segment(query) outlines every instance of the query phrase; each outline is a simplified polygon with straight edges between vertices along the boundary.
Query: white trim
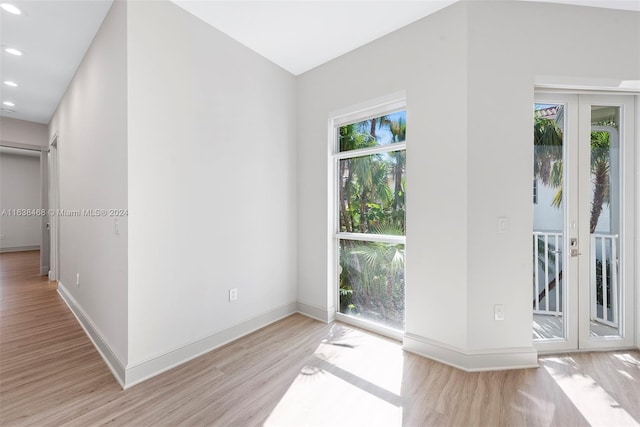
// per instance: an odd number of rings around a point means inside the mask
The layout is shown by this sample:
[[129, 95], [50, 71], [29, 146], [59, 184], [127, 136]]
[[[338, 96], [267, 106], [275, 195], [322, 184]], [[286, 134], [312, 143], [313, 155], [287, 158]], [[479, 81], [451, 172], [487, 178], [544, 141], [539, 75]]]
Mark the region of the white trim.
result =
[[[60, 172], [59, 149], [59, 137], [56, 132], [51, 139], [49, 145], [48, 168], [48, 210], [53, 209], [55, 213], [60, 207]], [[60, 276], [60, 251], [59, 242], [60, 238], [59, 219], [59, 215], [47, 216], [46, 220], [50, 223], [49, 238], [49, 253], [50, 263], [49, 280], [57, 280]]]
[[17, 142], [13, 142], [4, 140], [0, 140], [0, 146], [2, 147], [22, 149], [33, 151], [42, 151], [46, 152], [50, 149], [46, 146], [43, 146], [23, 143]]
[[68, 291], [61, 281], [58, 281], [58, 285], [57, 290], [59, 294], [89, 338], [111, 371], [115, 378], [123, 389], [125, 388], [125, 368], [113, 351], [107, 340], [73, 297]]
[[374, 322], [337, 312], [335, 315], [335, 319], [340, 322], [358, 327], [377, 334], [402, 342], [404, 333], [403, 331], [391, 328]]
[[338, 232], [336, 235], [336, 239], [341, 240], [352, 240], [370, 242], [374, 242], [396, 244], [406, 244], [406, 236], [391, 235], [375, 234], [357, 233]]
[[635, 153], [635, 162], [634, 164], [636, 177], [635, 182], [635, 243], [634, 247], [635, 255], [635, 270], [632, 274], [632, 280], [636, 287], [635, 320], [635, 343], [638, 349], [640, 349], [640, 259], [640, 96], [635, 96], [635, 117], [633, 118], [635, 125], [635, 134], [633, 135], [636, 148]]
[[536, 91], [543, 92], [547, 92], [579, 94], [640, 94], [640, 80], [624, 80], [607, 78], [555, 76], [543, 75], [536, 75], [534, 78], [534, 87]]
[[358, 158], [361, 157], [372, 155], [398, 151], [406, 151], [406, 142], [404, 141], [402, 142], [396, 142], [388, 144], [383, 145], [379, 145], [360, 149], [338, 152], [334, 154], [334, 158], [338, 160]]
[[[50, 223], [47, 214], [40, 217], [41, 230], [40, 251], [40, 275], [47, 275], [50, 270]], [[40, 152], [40, 190], [41, 208], [48, 212], [49, 206], [49, 191], [48, 152], [44, 150]]]
[[618, 347], [594, 348], [573, 349], [569, 350], [552, 350], [538, 349], [538, 356], [544, 356], [560, 354], [567, 355], [567, 354], [580, 353], [603, 352], [611, 352], [624, 351], [635, 350], [635, 347], [631, 346], [622, 346]]
[[297, 311], [297, 303], [293, 302], [276, 308], [194, 342], [149, 359], [128, 365], [126, 371], [125, 389], [142, 382], [159, 374], [180, 365], [262, 328], [291, 315]]
[[29, 251], [36, 250], [40, 250], [40, 245], [26, 245], [24, 246], [6, 247], [0, 248], [0, 253], [16, 252]]
[[334, 111], [329, 113], [329, 118], [332, 128], [339, 127], [348, 124], [355, 123], [364, 119], [368, 118], [381, 116], [393, 112], [406, 109], [406, 91], [402, 90], [391, 94]]
[[419, 336], [405, 333], [403, 343], [403, 349], [407, 351], [457, 368], [469, 372], [534, 368], [538, 368], [537, 350], [533, 347], [491, 349], [467, 351]]
[[636, 95], [640, 93], [640, 89], [632, 88], [601, 87], [597, 86], [563, 85], [543, 84], [535, 84], [535, 91], [539, 93], [571, 94], [609, 95]]
[[298, 301], [297, 304], [297, 312], [307, 317], [320, 321], [324, 323], [331, 323], [335, 318], [335, 313], [332, 312], [334, 308], [329, 309], [318, 307], [314, 305]]

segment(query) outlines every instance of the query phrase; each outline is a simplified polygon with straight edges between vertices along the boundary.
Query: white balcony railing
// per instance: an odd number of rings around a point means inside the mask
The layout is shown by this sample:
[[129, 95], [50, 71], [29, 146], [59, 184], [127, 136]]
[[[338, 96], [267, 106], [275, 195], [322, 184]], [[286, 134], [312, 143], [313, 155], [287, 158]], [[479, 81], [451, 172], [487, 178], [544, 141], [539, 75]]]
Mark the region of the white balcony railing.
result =
[[[561, 316], [563, 311], [563, 250], [564, 244], [563, 233], [552, 231], [533, 231], [534, 260], [533, 277], [533, 308], [534, 314], [540, 314]], [[591, 290], [591, 320], [614, 327], [618, 327], [619, 288], [618, 275], [618, 234], [592, 234], [590, 250]]]
[[619, 326], [618, 312], [619, 296], [618, 269], [619, 265], [618, 252], [617, 248], [618, 244], [618, 234], [591, 234], [591, 258], [590, 262], [591, 274], [591, 319], [616, 328]]
[[535, 314], [562, 315], [562, 298], [561, 287], [562, 279], [562, 258], [563, 234], [559, 232], [533, 231], [533, 238], [534, 257], [533, 280], [533, 288], [534, 292], [533, 309]]

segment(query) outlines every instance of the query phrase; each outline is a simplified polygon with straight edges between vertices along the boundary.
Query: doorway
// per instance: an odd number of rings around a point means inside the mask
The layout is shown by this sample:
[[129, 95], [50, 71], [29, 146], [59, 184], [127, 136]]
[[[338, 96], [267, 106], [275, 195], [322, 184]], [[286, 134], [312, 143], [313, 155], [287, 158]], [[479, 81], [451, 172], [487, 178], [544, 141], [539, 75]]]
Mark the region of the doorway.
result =
[[5, 157], [7, 163], [0, 166], [3, 171], [1, 182], [4, 188], [0, 192], [3, 196], [1, 205], [3, 209], [0, 227], [0, 252], [8, 252], [32, 250], [39, 250], [40, 262], [40, 275], [47, 275], [49, 271], [49, 235], [47, 214], [48, 204], [48, 176], [47, 147], [6, 141], [0, 141], [0, 155]]
[[633, 96], [616, 95], [566, 94], [541, 93], [536, 96], [534, 107], [533, 244], [533, 336], [536, 347], [541, 351], [627, 348], [634, 343], [634, 252], [634, 100]]

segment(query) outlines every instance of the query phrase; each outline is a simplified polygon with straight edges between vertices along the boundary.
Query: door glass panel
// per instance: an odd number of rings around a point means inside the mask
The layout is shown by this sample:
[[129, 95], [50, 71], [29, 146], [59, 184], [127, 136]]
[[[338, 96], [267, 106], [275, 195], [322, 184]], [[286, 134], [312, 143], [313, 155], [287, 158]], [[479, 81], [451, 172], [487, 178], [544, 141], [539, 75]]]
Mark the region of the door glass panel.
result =
[[563, 278], [564, 216], [565, 204], [563, 198], [564, 181], [563, 177], [564, 143], [564, 104], [534, 104], [534, 136], [533, 141], [534, 157], [533, 180], [533, 215], [534, 219], [532, 241], [533, 246], [532, 291], [533, 323], [533, 338], [538, 340], [549, 339], [560, 339], [566, 337], [565, 320], [565, 282]]
[[619, 271], [621, 206], [620, 193], [621, 187], [619, 126], [620, 108], [608, 106], [591, 106], [590, 158], [590, 255], [590, 296], [590, 336], [620, 336], [620, 292]]

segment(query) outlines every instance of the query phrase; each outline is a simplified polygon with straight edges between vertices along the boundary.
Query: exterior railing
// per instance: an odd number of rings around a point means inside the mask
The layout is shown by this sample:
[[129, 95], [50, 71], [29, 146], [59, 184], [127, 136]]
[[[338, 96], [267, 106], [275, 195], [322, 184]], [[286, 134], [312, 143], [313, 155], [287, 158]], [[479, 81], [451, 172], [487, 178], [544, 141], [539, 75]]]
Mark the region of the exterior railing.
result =
[[[533, 281], [534, 296], [533, 309], [535, 314], [539, 314], [562, 315], [562, 309], [563, 305], [560, 292], [562, 276], [562, 256], [563, 234], [559, 232], [533, 231], [534, 262]], [[553, 292], [553, 300], [551, 295]]]
[[590, 262], [591, 272], [591, 319], [617, 328], [619, 325], [618, 313], [619, 295], [618, 270], [619, 266], [618, 251], [618, 235], [606, 234], [591, 234], [591, 258]]
[[[613, 327], [619, 327], [619, 283], [618, 234], [591, 234], [590, 258], [591, 294], [591, 319]], [[534, 262], [533, 277], [533, 314], [539, 314], [561, 316], [563, 311], [563, 294], [562, 290], [563, 270], [563, 250], [564, 244], [563, 233], [555, 231], [533, 231]]]

